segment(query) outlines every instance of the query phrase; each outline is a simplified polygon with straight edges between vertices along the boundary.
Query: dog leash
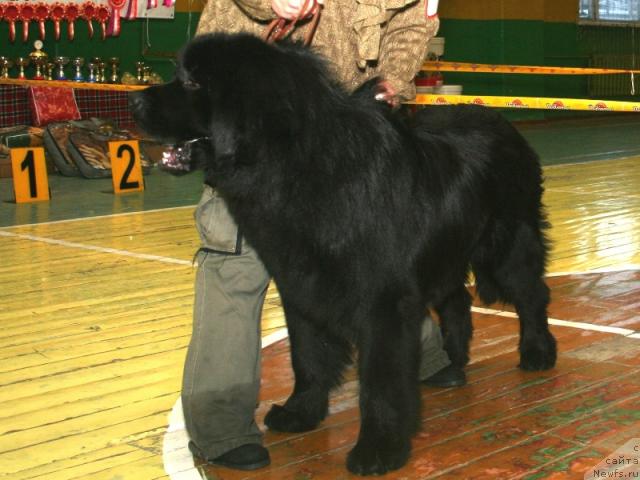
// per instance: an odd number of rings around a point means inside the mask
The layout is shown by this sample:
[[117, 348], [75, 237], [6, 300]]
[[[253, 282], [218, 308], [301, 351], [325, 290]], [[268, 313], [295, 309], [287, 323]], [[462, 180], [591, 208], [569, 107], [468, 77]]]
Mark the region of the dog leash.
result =
[[272, 43], [283, 39], [290, 35], [300, 21], [302, 20], [300, 16], [302, 12], [306, 11], [311, 3], [312, 7], [309, 13], [311, 17], [310, 26], [304, 37], [303, 41], [305, 45], [309, 45], [312, 40], [320, 18], [321, 12], [321, 5], [315, 0], [305, 0], [305, 1], [297, 16], [290, 20], [280, 17], [272, 20], [266, 28], [263, 39], [268, 43]]

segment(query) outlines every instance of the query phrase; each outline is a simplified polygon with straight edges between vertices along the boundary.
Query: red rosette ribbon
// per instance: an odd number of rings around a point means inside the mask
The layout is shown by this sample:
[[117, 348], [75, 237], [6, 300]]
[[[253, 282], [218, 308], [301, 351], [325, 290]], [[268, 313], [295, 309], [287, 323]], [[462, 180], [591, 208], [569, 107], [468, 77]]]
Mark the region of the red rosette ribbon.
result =
[[147, 7], [147, 9], [152, 9], [157, 7], [158, 5], [158, 1], [156, 0], [148, 0]]
[[9, 23], [9, 39], [12, 43], [15, 41], [16, 31], [15, 23], [19, 18], [19, 9], [16, 3], [12, 2], [4, 5], [3, 14], [3, 19]]
[[163, 6], [167, 7], [171, 7], [175, 5], [175, 0], [163, 0]]
[[91, 2], [86, 2], [81, 5], [80, 12], [80, 17], [87, 22], [88, 34], [90, 39], [93, 38], [94, 32], [92, 21], [97, 16], [97, 10], [95, 4]]
[[109, 23], [107, 31], [107, 35], [112, 36], [118, 36], [120, 33], [120, 11], [125, 7], [126, 0], [108, 0], [108, 3], [111, 8], [111, 17]]
[[101, 5], [96, 8], [96, 15], [94, 18], [100, 22], [102, 33], [102, 40], [106, 39], [107, 31], [107, 22], [109, 21], [110, 15], [109, 9]]
[[138, 0], [129, 0], [129, 3], [127, 11], [125, 18], [128, 20], [133, 20], [137, 18], [138, 2]]
[[34, 18], [38, 21], [39, 29], [40, 39], [44, 41], [45, 37], [45, 22], [49, 17], [50, 13], [49, 8], [45, 3], [40, 3], [35, 6], [35, 14]]
[[65, 13], [65, 6], [61, 3], [54, 3], [50, 10], [50, 17], [54, 23], [55, 41], [60, 39], [60, 22], [64, 19]]
[[77, 5], [78, 4], [72, 3], [67, 3], [65, 10], [65, 15], [67, 22], [67, 28], [68, 38], [71, 42], [74, 38], [75, 34], [75, 28], [74, 23], [80, 15], [80, 10]]
[[35, 15], [35, 9], [31, 3], [23, 2], [19, 9], [19, 17], [22, 22], [23, 28], [23, 42], [27, 42], [29, 33], [29, 23], [34, 19]]

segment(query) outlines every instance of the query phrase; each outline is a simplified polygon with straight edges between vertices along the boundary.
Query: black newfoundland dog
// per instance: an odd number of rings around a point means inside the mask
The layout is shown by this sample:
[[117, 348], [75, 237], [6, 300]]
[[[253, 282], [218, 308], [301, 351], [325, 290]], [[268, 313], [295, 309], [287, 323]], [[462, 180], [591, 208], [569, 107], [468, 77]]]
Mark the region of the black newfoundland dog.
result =
[[471, 334], [471, 297], [464, 285], [471, 270], [475, 276], [478, 295], [487, 303], [502, 301], [514, 304], [520, 319], [520, 369], [545, 370], [555, 366], [556, 346], [547, 322], [549, 291], [543, 279], [547, 252], [541, 169], [536, 155], [515, 129], [496, 112], [477, 106], [441, 106], [425, 108], [410, 118], [375, 100], [376, 81], [369, 82], [354, 93], [347, 93], [329, 74], [323, 59], [304, 46], [288, 43], [272, 45], [250, 35], [217, 34], [195, 38], [182, 52], [175, 81], [134, 94], [131, 103], [137, 123], [149, 133], [174, 143], [207, 136], [198, 150], [208, 178], [224, 196], [231, 212], [248, 241], [254, 246], [279, 288], [287, 319], [295, 381], [293, 393], [283, 406], [274, 405], [264, 420], [268, 428], [289, 433], [313, 429], [327, 416], [329, 391], [338, 385], [355, 345], [359, 372], [361, 425], [358, 441], [347, 457], [348, 470], [358, 474], [381, 474], [405, 465], [410, 454], [410, 439], [419, 427], [420, 400], [418, 375], [421, 325], [428, 307], [435, 309], [440, 320], [448, 355], [459, 367], [467, 364]]

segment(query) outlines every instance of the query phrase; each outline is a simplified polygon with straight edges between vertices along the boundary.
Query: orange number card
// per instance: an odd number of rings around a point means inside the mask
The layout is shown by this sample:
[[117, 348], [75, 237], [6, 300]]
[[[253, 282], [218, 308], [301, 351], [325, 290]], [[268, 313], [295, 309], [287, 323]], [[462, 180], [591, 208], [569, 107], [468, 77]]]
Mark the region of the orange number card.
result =
[[138, 141], [129, 141], [109, 142], [109, 149], [111, 162], [114, 193], [117, 194], [144, 190], [144, 183], [141, 164]]
[[20, 203], [42, 201], [50, 201], [50, 195], [44, 150], [41, 146], [32, 148], [13, 148], [10, 152], [12, 167], [13, 181], [16, 203]]

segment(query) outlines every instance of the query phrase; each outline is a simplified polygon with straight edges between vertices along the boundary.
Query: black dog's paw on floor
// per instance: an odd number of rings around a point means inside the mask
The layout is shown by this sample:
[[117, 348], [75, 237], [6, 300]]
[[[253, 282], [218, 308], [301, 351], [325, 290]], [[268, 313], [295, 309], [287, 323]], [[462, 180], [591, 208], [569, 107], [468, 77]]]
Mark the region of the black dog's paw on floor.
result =
[[276, 431], [294, 433], [309, 431], [315, 429], [322, 419], [308, 418], [302, 413], [290, 410], [283, 406], [274, 404], [265, 417], [264, 423], [269, 428]]
[[405, 465], [410, 455], [410, 446], [409, 442], [399, 445], [392, 445], [383, 439], [378, 438], [372, 441], [367, 441], [359, 440], [355, 446], [349, 453], [347, 459], [347, 467], [350, 472], [359, 475], [382, 475], [390, 471], [398, 469]]
[[554, 367], [557, 359], [557, 354], [556, 341], [550, 333], [534, 341], [523, 344], [520, 348], [520, 361], [519, 368], [528, 371], [536, 371], [547, 370]]

